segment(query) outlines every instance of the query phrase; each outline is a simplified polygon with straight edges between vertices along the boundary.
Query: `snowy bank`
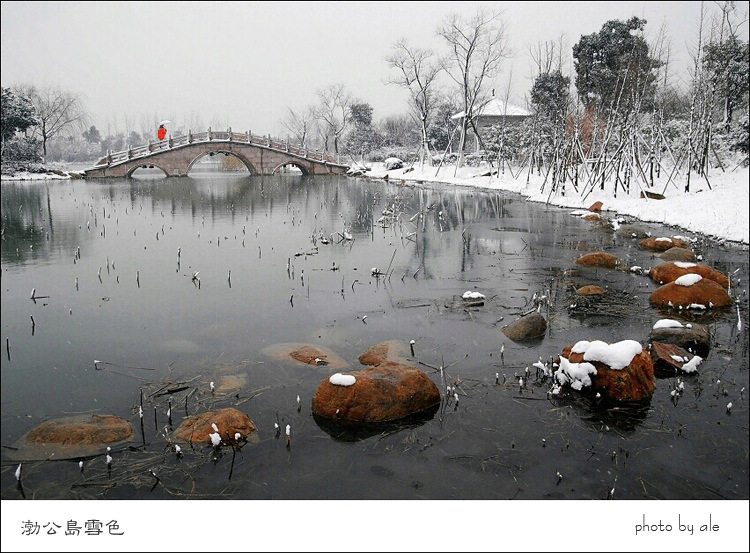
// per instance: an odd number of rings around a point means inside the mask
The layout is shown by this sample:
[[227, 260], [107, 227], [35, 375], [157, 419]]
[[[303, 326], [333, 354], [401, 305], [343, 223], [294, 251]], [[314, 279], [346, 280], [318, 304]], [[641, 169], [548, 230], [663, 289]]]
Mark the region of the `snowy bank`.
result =
[[483, 176], [490, 172], [489, 166], [455, 168], [455, 166], [445, 166], [441, 168], [426, 166], [422, 171], [416, 163], [413, 170], [406, 173], [406, 169], [386, 171], [381, 164], [373, 164], [372, 170], [368, 174], [369, 178], [387, 178], [392, 182], [404, 181], [413, 184], [450, 184], [490, 190], [502, 190], [517, 193], [533, 201], [577, 209], [586, 209], [596, 202], [601, 201], [603, 205], [602, 210], [636, 218], [642, 221], [681, 227], [686, 230], [720, 239], [750, 244], [750, 189], [748, 185], [750, 174], [748, 167], [738, 167], [723, 173], [719, 170], [709, 175], [710, 185], [701, 177], [693, 173], [689, 193], [684, 193], [685, 175], [667, 185], [664, 176], [648, 191], [663, 192], [666, 198], [661, 200], [640, 198], [641, 187], [634, 183], [628, 196], [619, 188], [615, 199], [612, 193], [612, 183], [607, 183], [603, 191], [597, 186], [586, 196], [576, 191], [569, 181], [565, 186], [566, 195], [562, 195], [559, 191], [551, 195], [549, 181], [542, 191], [545, 176], [537, 174], [529, 175], [525, 169], [515, 179], [508, 170], [497, 175]]

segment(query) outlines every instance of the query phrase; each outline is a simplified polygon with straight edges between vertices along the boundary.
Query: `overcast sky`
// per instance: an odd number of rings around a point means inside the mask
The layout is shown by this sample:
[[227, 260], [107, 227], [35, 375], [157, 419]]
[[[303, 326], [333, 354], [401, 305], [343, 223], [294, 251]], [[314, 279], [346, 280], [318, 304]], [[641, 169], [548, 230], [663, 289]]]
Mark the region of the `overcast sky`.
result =
[[[666, 25], [673, 49], [673, 67], [685, 76], [691, 61], [687, 49], [696, 43], [701, 2], [361, 2], [274, 3], [270, 2], [148, 2], [1, 2], [2, 51], [1, 80], [4, 87], [20, 84], [55, 85], [82, 94], [93, 123], [103, 130], [115, 117], [122, 128], [125, 113], [138, 120], [145, 113], [178, 120], [195, 111], [206, 125], [228, 122], [236, 131], [249, 129], [258, 134], [282, 134], [279, 122], [288, 106], [296, 109], [315, 102], [315, 90], [342, 81], [356, 97], [373, 105], [375, 119], [406, 111], [406, 92], [384, 82], [391, 73], [385, 59], [394, 41], [406, 36], [413, 45], [446, 51], [435, 31], [440, 21], [453, 10], [470, 17], [480, 5], [503, 12], [515, 57], [507, 61], [492, 86], [504, 90], [512, 67], [512, 102], [522, 105], [532, 83], [528, 46], [565, 35], [570, 49], [583, 35], [599, 31], [605, 21], [636, 16], [647, 19], [647, 31], [654, 36], [662, 24]], [[710, 14], [718, 10], [713, 2], [704, 3]]]

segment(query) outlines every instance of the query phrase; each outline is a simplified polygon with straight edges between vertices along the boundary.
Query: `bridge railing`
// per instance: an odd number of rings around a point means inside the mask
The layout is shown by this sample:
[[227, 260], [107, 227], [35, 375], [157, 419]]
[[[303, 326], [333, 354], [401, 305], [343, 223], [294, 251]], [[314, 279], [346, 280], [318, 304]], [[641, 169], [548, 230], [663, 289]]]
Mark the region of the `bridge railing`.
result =
[[169, 150], [177, 147], [189, 144], [211, 142], [239, 142], [264, 147], [298, 156], [312, 161], [338, 164], [339, 160], [335, 156], [322, 152], [292, 145], [287, 141], [276, 140], [269, 136], [261, 136], [253, 135], [250, 131], [243, 133], [232, 132], [230, 128], [226, 131], [214, 131], [209, 128], [207, 131], [195, 133], [190, 132], [186, 135], [171, 137], [158, 141], [150, 141], [144, 145], [133, 147], [117, 152], [110, 152], [96, 163], [96, 166], [116, 164], [130, 160], [145, 157], [151, 154]]

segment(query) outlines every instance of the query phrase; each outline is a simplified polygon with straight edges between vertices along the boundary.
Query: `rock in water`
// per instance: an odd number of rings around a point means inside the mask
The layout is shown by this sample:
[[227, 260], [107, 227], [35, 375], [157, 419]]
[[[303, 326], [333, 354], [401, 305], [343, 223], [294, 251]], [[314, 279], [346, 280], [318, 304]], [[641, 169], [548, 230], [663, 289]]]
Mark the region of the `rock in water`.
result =
[[565, 347], [561, 355], [573, 363], [580, 363], [584, 362], [591, 363], [596, 369], [596, 374], [591, 376], [592, 390], [611, 400], [628, 402], [641, 401], [650, 398], [655, 388], [653, 364], [647, 351], [642, 351], [634, 356], [630, 361], [628, 365], [621, 369], [613, 369], [604, 362], [585, 359], [585, 353], [572, 353], [572, 344]]
[[216, 424], [220, 436], [223, 441], [233, 440], [236, 433], [240, 433], [243, 438], [247, 439], [256, 429], [251, 419], [245, 414], [235, 408], [226, 408], [215, 411], [206, 412], [186, 418], [173, 434], [175, 439], [191, 443], [211, 443], [210, 435], [215, 432], [211, 424]]
[[415, 367], [389, 362], [382, 364], [347, 373], [355, 377], [355, 383], [348, 386], [332, 384], [329, 378], [324, 379], [316, 390], [312, 402], [312, 410], [315, 415], [330, 419], [354, 422], [369, 423], [395, 421], [427, 410], [441, 402], [438, 388], [426, 374]]
[[680, 247], [672, 247], [665, 251], [660, 255], [661, 259], [668, 261], [672, 261], [691, 262], [695, 261], [696, 257], [694, 253], [689, 249], [684, 248]]
[[683, 373], [682, 366], [693, 358], [693, 354], [674, 344], [663, 342], [652, 342], [650, 352], [656, 376], [670, 377]]
[[655, 282], [659, 284], [664, 284], [672, 282], [683, 275], [692, 273], [700, 275], [705, 279], [712, 280], [726, 289], [729, 287], [729, 280], [724, 274], [717, 270], [706, 265], [697, 264], [690, 262], [666, 262], [650, 270], [649, 277]]
[[535, 311], [520, 318], [502, 329], [503, 334], [512, 340], [518, 342], [542, 336], [545, 334], [547, 327], [546, 319], [539, 313]]
[[707, 357], [710, 351], [711, 343], [711, 336], [708, 327], [700, 324], [693, 323], [690, 327], [666, 327], [653, 329], [648, 337], [651, 342], [666, 342], [679, 346], [687, 351], [705, 358]]
[[133, 435], [132, 427], [127, 421], [114, 415], [78, 415], [80, 416], [65, 417], [44, 422], [32, 429], [14, 444], [15, 449], [5, 452], [10, 458], [28, 460], [51, 459], [65, 459], [91, 456], [102, 452], [103, 448], [129, 442]]
[[704, 278], [692, 285], [686, 286], [671, 282], [660, 287], [651, 294], [650, 299], [651, 304], [658, 307], [669, 307], [686, 309], [696, 305], [700, 305], [707, 309], [712, 307], [719, 308], [731, 305], [731, 298], [722, 286], [711, 280]]
[[594, 285], [586, 285], [576, 290], [576, 294], [580, 296], [594, 296], [603, 295], [607, 292], [604, 288]]
[[659, 237], [655, 238], [652, 237], [641, 240], [639, 243], [642, 249], [654, 252], [664, 252], [673, 247], [687, 248], [689, 244], [685, 241], [677, 238]]
[[406, 364], [408, 360], [401, 355], [405, 350], [405, 346], [398, 341], [394, 340], [379, 343], [372, 346], [358, 357], [359, 362], [364, 365], [379, 365], [390, 361], [399, 364]]
[[617, 257], [611, 254], [604, 252], [594, 252], [592, 253], [586, 254], [576, 259], [575, 263], [579, 265], [586, 266], [607, 268], [614, 269], [623, 265], [623, 262]]
[[639, 227], [631, 225], [623, 225], [618, 228], [617, 233], [619, 235], [631, 238], [642, 239], [648, 236], [644, 230]]

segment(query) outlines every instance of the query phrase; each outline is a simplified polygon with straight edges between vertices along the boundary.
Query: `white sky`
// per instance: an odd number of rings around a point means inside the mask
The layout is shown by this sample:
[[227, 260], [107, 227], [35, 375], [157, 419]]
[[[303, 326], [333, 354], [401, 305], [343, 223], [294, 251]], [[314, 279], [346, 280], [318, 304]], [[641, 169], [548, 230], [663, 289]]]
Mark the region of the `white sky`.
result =
[[[453, 10], [470, 17], [480, 2], [313, 2], [309, 3], [239, 2], [1, 2], [2, 57], [1, 78], [3, 87], [19, 84], [54, 85], [83, 94], [93, 122], [103, 131], [115, 117], [121, 127], [127, 113], [137, 122], [143, 113], [178, 121], [191, 112], [200, 113], [204, 125], [231, 125], [235, 131], [250, 129], [257, 134], [282, 134], [279, 122], [288, 106], [296, 109], [315, 102], [315, 90], [337, 82], [345, 82], [355, 96], [373, 105], [375, 119], [406, 111], [406, 92], [384, 81], [393, 73], [384, 61], [394, 41], [406, 36], [413, 45], [445, 51], [435, 31], [440, 21]], [[511, 102], [522, 104], [532, 82], [528, 46], [565, 35], [570, 49], [583, 35], [599, 31], [604, 21], [638, 16], [648, 20], [647, 29], [652, 35], [665, 22], [674, 51], [674, 67], [685, 75], [690, 64], [688, 47], [696, 42], [701, 2], [483, 2], [484, 7], [504, 11], [511, 47], [516, 53], [491, 86], [504, 90], [511, 66], [513, 73]], [[704, 3], [710, 14], [718, 11], [714, 3]]]

